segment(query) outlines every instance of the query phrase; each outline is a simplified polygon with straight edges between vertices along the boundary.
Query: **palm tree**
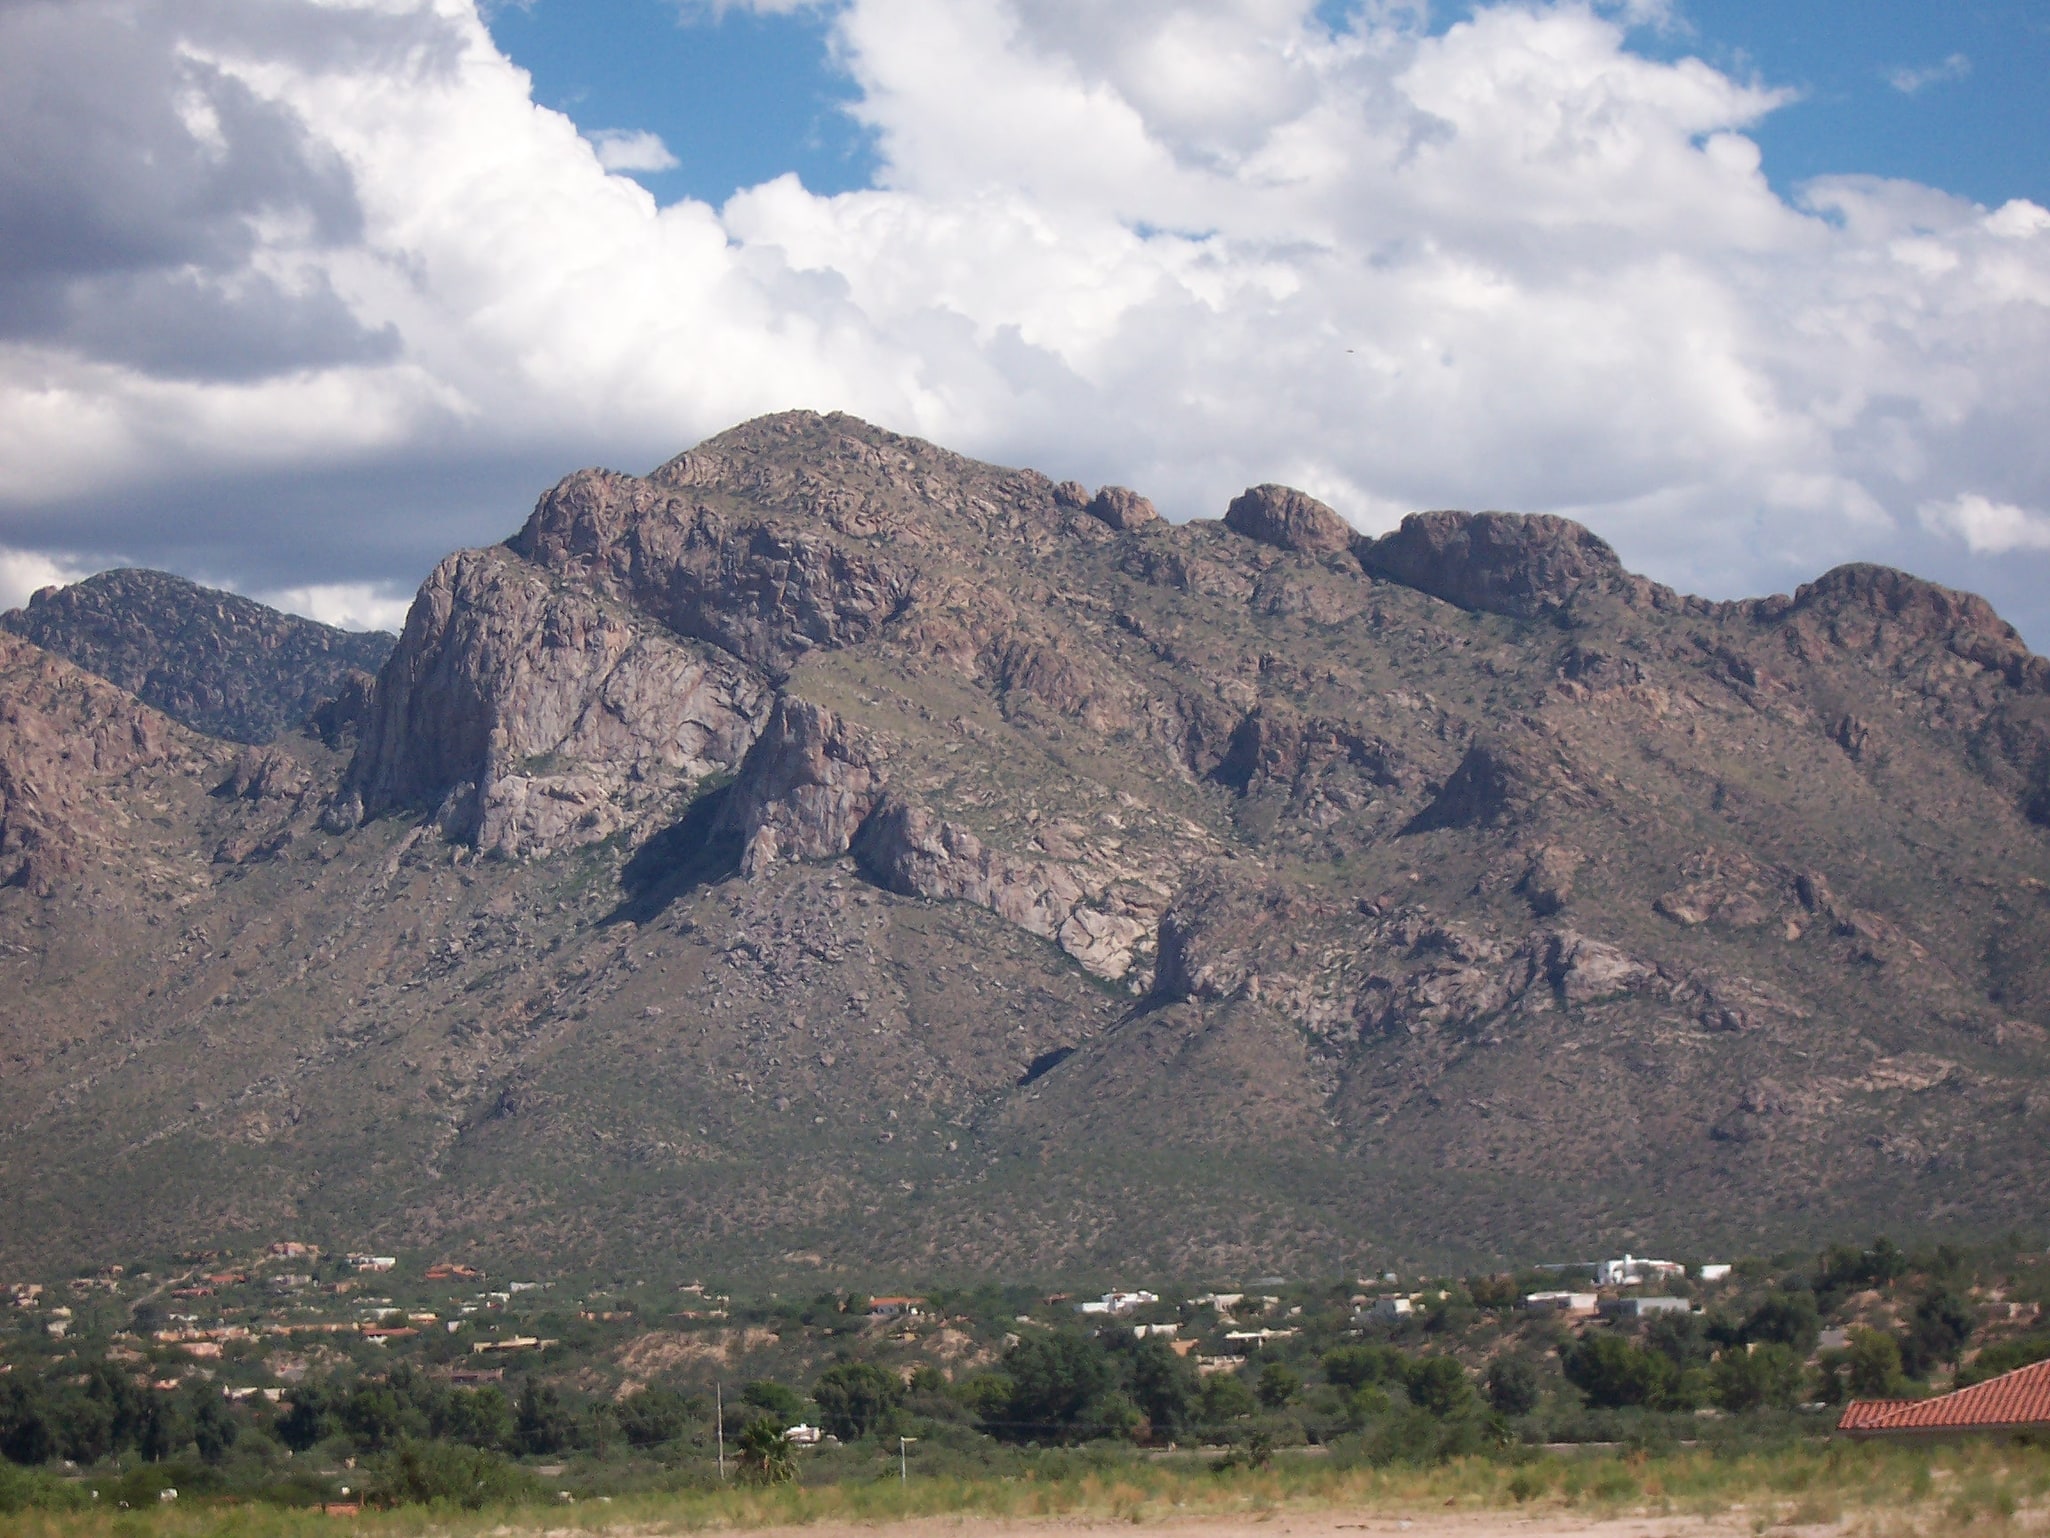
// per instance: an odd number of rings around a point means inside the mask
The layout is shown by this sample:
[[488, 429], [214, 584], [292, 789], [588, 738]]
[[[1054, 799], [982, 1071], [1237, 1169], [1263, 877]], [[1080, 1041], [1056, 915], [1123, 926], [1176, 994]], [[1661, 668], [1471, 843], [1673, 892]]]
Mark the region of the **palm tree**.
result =
[[760, 1484], [769, 1485], [794, 1481], [796, 1472], [795, 1461], [783, 1427], [770, 1418], [759, 1418], [748, 1423], [737, 1439], [737, 1461], [743, 1476]]

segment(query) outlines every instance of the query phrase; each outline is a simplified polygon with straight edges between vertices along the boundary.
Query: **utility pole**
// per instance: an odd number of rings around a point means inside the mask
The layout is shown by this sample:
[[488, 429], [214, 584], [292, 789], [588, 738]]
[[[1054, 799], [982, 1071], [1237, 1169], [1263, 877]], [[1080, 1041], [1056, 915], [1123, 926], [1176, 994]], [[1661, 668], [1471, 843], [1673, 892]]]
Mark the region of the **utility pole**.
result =
[[722, 1483], [726, 1480], [725, 1464], [723, 1448], [723, 1380], [715, 1380], [715, 1415], [718, 1455], [718, 1467], [719, 1477]]
[[908, 1483], [908, 1460], [907, 1451], [908, 1443], [918, 1438], [900, 1435], [900, 1483]]

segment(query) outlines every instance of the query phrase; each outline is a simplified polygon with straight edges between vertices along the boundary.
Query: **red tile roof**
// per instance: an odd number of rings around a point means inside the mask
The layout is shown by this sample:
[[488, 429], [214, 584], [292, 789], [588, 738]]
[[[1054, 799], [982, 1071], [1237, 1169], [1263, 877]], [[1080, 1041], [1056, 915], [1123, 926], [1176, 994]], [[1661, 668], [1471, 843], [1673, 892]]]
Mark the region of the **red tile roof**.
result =
[[1872, 1433], [1995, 1429], [2050, 1425], [2050, 1360], [2016, 1370], [1965, 1389], [1923, 1400], [1855, 1400], [1846, 1406], [1838, 1425], [1839, 1431]]

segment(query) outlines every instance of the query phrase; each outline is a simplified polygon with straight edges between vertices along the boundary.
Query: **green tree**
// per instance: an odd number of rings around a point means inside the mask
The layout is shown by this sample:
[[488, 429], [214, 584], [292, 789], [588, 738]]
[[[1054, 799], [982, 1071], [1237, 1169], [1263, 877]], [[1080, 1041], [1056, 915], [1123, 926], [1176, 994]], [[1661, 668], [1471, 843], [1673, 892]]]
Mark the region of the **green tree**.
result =
[[1563, 1354], [1562, 1365], [1566, 1376], [1594, 1408], [1618, 1408], [1653, 1405], [1660, 1400], [1677, 1374], [1664, 1356], [1637, 1347], [1621, 1337], [1606, 1331], [1590, 1331]]
[[1505, 1416], [1521, 1416], [1534, 1411], [1540, 1402], [1541, 1390], [1539, 1375], [1535, 1366], [1527, 1356], [1505, 1355], [1496, 1358], [1489, 1366], [1485, 1381], [1488, 1401], [1494, 1410]]
[[1740, 1337], [1743, 1344], [1766, 1342], [1787, 1346], [1803, 1359], [1814, 1350], [1820, 1333], [1820, 1319], [1814, 1295], [1807, 1291], [1776, 1290], [1766, 1296], [1744, 1321]]
[[530, 1375], [525, 1380], [515, 1413], [514, 1445], [521, 1454], [544, 1455], [563, 1451], [573, 1444], [576, 1427], [574, 1415], [554, 1386], [542, 1383]]
[[197, 1450], [204, 1461], [211, 1464], [222, 1463], [238, 1439], [243, 1428], [217, 1389], [201, 1380], [202, 1384], [190, 1418], [193, 1437]]
[[325, 1438], [333, 1430], [328, 1398], [318, 1385], [300, 1384], [292, 1389], [286, 1413], [276, 1421], [277, 1434], [287, 1447], [296, 1452], [307, 1451]]
[[660, 1445], [681, 1437], [702, 1409], [701, 1403], [668, 1388], [651, 1386], [617, 1403], [613, 1410], [621, 1432], [630, 1445], [643, 1448]]
[[797, 1391], [776, 1380], [756, 1380], [745, 1385], [741, 1396], [743, 1404], [765, 1412], [785, 1425], [798, 1423], [804, 1418], [804, 1398]]
[[904, 1385], [897, 1375], [869, 1362], [844, 1362], [826, 1370], [813, 1385], [812, 1398], [818, 1407], [822, 1429], [844, 1442], [856, 1441], [877, 1431], [904, 1396]]
[[439, 1437], [481, 1449], [503, 1451], [516, 1445], [516, 1429], [513, 1405], [498, 1387], [486, 1385], [474, 1390], [457, 1389], [439, 1403], [434, 1421], [435, 1434]]
[[1849, 1332], [1844, 1355], [1845, 1376], [1849, 1390], [1854, 1395], [1870, 1398], [1896, 1397], [1902, 1392], [1904, 1381], [1902, 1358], [1897, 1342], [1889, 1333], [1859, 1326]]
[[1471, 1381], [1457, 1359], [1449, 1356], [1429, 1356], [1415, 1362], [1410, 1369], [1406, 1386], [1410, 1399], [1420, 1408], [1441, 1419], [1450, 1417], [1470, 1407], [1474, 1397]]
[[1282, 1409], [1300, 1392], [1302, 1385], [1301, 1377], [1286, 1364], [1275, 1362], [1263, 1367], [1256, 1384], [1255, 1394], [1260, 1404], [1270, 1409]]
[[1803, 1377], [1802, 1360], [1792, 1347], [1768, 1340], [1748, 1349], [1734, 1348], [1724, 1351], [1710, 1370], [1717, 1403], [1727, 1411], [1740, 1412], [1766, 1408], [1790, 1408], [1798, 1399]]
[[1070, 1331], [1024, 1338], [1005, 1353], [1002, 1367], [1012, 1386], [1002, 1425], [991, 1428], [1018, 1440], [1087, 1436], [1086, 1411], [1117, 1386], [1117, 1373], [1105, 1350], [1094, 1340]]
[[1356, 1390], [1368, 1384], [1384, 1381], [1399, 1381], [1404, 1377], [1408, 1359], [1400, 1350], [1387, 1346], [1367, 1344], [1342, 1346], [1325, 1353], [1321, 1364], [1327, 1381], [1343, 1389]]
[[1210, 1428], [1218, 1428], [1253, 1414], [1257, 1406], [1252, 1392], [1236, 1373], [1222, 1372], [1204, 1377], [1199, 1398], [1199, 1413], [1202, 1424]]
[[1157, 1437], [1179, 1434], [1195, 1417], [1199, 1392], [1197, 1377], [1189, 1363], [1156, 1338], [1141, 1341], [1132, 1354], [1130, 1368], [1131, 1396]]
[[1950, 1288], [1936, 1288], [1919, 1299], [1911, 1314], [1901, 1352], [1906, 1370], [1914, 1376], [1925, 1376], [1930, 1368], [1940, 1363], [1956, 1364], [1977, 1323], [1968, 1301]]

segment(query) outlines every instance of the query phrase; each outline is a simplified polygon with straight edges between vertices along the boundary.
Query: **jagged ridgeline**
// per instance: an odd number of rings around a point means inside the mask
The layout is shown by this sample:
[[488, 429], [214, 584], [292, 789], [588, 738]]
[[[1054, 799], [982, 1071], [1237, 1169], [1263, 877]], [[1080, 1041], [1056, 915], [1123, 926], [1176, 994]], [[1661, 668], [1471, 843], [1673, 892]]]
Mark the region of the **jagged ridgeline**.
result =
[[[976, 463], [837, 415], [750, 422], [641, 477], [588, 470], [555, 487], [505, 546], [451, 555], [427, 580], [382, 671], [267, 746], [238, 749], [180, 695], [149, 706], [22, 641], [6, 642], [0, 752], [5, 1077], [0, 1077], [0, 1254], [89, 1256], [280, 1228], [336, 1243], [792, 1270], [1031, 1274], [1133, 1263], [1203, 1272], [1653, 1243], [1700, 1252], [1862, 1231], [2028, 1229], [2045, 1217], [2040, 1151], [2050, 1126], [2050, 669], [1982, 601], [1879, 567], [1841, 567], [1788, 597], [1709, 604], [1631, 575], [1589, 531], [1555, 518], [1427, 512], [1372, 540], [1299, 491], [1254, 487], [1219, 520], [1168, 525], [1140, 495]], [[137, 687], [48, 629], [43, 644]]]

